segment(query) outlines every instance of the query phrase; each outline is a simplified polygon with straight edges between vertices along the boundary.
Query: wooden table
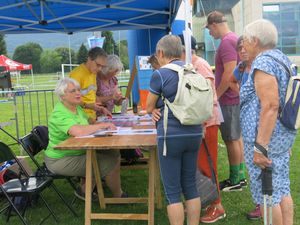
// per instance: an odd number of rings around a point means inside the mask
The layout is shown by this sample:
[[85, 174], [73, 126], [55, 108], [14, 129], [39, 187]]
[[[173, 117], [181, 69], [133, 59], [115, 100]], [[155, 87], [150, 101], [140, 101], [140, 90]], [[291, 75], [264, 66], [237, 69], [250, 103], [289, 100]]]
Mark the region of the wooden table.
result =
[[[147, 220], [149, 225], [154, 225], [154, 215], [155, 193], [157, 196], [157, 207], [161, 208], [162, 204], [161, 199], [161, 195], [159, 171], [158, 167], [156, 149], [156, 135], [150, 134], [145, 135], [121, 135], [92, 138], [70, 138], [56, 146], [55, 149], [60, 149], [64, 150], [73, 149], [83, 149], [87, 150], [86, 155], [86, 179], [85, 212], [85, 225], [90, 225], [92, 219], [103, 219], [126, 220]], [[98, 168], [98, 163], [96, 159], [96, 150], [107, 150], [132, 149], [138, 148], [138, 147], [149, 151], [149, 160], [148, 165], [149, 167], [148, 189], [148, 197], [124, 198], [106, 198], [104, 195], [102, 185], [100, 172]], [[98, 194], [99, 198], [100, 208], [105, 209], [106, 204], [121, 204], [144, 203], [148, 203], [148, 212], [144, 214], [130, 213], [125, 214], [121, 213], [118, 214], [114, 213], [93, 213], [91, 206], [92, 176], [92, 167], [94, 171]]]

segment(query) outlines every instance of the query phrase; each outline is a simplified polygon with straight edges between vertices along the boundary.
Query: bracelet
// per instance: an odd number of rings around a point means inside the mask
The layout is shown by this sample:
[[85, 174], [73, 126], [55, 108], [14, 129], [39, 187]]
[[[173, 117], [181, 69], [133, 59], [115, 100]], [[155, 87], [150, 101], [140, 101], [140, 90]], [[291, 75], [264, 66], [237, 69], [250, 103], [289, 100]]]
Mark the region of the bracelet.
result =
[[265, 156], [266, 157], [268, 157], [268, 147], [266, 147], [266, 148], [256, 142], [254, 144], [254, 151], [259, 152]]
[[264, 154], [260, 151], [255, 147], [254, 146], [254, 151], [260, 154]]

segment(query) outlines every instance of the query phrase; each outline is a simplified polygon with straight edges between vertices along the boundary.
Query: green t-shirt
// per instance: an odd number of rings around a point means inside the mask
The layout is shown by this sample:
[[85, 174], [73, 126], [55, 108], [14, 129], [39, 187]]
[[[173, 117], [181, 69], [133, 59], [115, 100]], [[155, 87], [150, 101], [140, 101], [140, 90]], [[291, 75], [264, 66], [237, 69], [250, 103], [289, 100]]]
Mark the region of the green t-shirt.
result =
[[69, 109], [64, 106], [63, 103], [59, 102], [55, 106], [53, 111], [49, 119], [48, 125], [49, 133], [49, 144], [45, 152], [46, 155], [51, 158], [62, 158], [66, 156], [72, 156], [85, 154], [85, 150], [58, 150], [54, 149], [55, 146], [69, 138], [70, 136], [68, 133], [69, 129], [74, 125], [88, 125], [88, 117], [81, 107], [77, 105], [77, 114], [72, 113]]

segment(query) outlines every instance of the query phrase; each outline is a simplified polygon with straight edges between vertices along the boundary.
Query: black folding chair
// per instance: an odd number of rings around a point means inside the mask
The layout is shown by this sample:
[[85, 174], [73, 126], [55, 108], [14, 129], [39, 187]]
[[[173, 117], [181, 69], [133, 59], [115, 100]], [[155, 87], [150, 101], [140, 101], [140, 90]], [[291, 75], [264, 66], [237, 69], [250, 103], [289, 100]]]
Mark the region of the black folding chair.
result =
[[[38, 195], [42, 200], [46, 206], [50, 214], [42, 220], [40, 224], [42, 224], [51, 214], [57, 223], [58, 220], [54, 213], [44, 198], [42, 193], [47, 187], [51, 186], [53, 179], [50, 177], [41, 177], [29, 176], [25, 169], [13, 152], [7, 145], [0, 141], [0, 163], [11, 160], [15, 160], [18, 165], [20, 169], [20, 173], [19, 178], [9, 180], [3, 184], [0, 184], [0, 196], [4, 196], [8, 203], [8, 205], [3, 208], [1, 212], [8, 210], [7, 219], [6, 217], [6, 222], [8, 222], [10, 217], [11, 211], [14, 210], [24, 225], [29, 225], [25, 218], [25, 212], [27, 207], [29, 203], [30, 196]], [[23, 195], [26, 199], [26, 204], [20, 213], [14, 202], [15, 197], [22, 197]]]
[[[0, 126], [0, 129], [4, 132], [9, 136], [15, 140], [20, 144], [37, 167], [37, 171], [36, 176], [43, 176], [50, 177], [54, 179], [66, 179], [73, 189], [76, 190], [76, 186], [71, 179], [71, 178], [72, 177], [55, 174], [48, 170], [44, 162], [43, 166], [36, 160], [35, 156], [41, 151], [47, 147], [49, 139], [48, 138], [48, 128], [45, 126], [36, 126], [32, 131], [32, 132], [23, 137], [18, 140], [2, 128]], [[51, 186], [58, 195], [60, 198], [69, 209], [76, 217], [78, 215], [77, 214], [70, 204], [66, 201], [62, 194], [58, 189], [54, 183], [52, 183]]]

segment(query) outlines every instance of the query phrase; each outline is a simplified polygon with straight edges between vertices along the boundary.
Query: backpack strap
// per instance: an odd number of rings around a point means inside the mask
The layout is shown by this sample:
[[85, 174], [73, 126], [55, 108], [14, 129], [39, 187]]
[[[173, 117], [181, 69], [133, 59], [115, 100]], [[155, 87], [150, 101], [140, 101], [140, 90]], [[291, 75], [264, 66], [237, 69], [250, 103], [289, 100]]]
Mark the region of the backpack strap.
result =
[[178, 73], [183, 69], [185, 69], [181, 66], [173, 63], [168, 63], [170, 64], [167, 64], [161, 67], [162, 68], [164, 68], [172, 70]]
[[169, 110], [167, 105], [165, 102], [164, 113], [164, 119], [163, 123], [164, 135], [164, 139], [163, 152], [163, 156], [166, 156], [167, 155], [167, 151], [166, 140], [167, 132], [168, 116], [168, 112]]
[[[292, 67], [289, 67], [284, 63], [278, 59], [271, 55], [265, 54], [267, 55], [263, 55], [273, 59], [275, 61], [284, 68], [284, 69], [289, 77], [287, 78], [292, 78], [290, 77], [294, 76], [294, 74], [292, 70], [293, 63], [291, 66]], [[282, 109], [281, 105], [279, 108], [279, 112], [278, 117], [282, 110]], [[296, 99], [296, 94], [295, 97]]]
[[[162, 99], [164, 103], [164, 119], [163, 123], [164, 135], [163, 155], [164, 156], [168, 155], [167, 154], [166, 138], [167, 134], [168, 116], [169, 108], [168, 106], [169, 102], [167, 98], [165, 98], [162, 94]], [[184, 73], [183, 72], [184, 68], [183, 67], [173, 63], [169, 63], [160, 68], [164, 68], [172, 70], [176, 72], [177, 72], [178, 76], [181, 76], [179, 75]]]
[[193, 72], [191, 73], [196, 73], [196, 72], [192, 64], [186, 64], [182, 66], [172, 63], [168, 63], [170, 64], [167, 64], [161, 67], [162, 68], [166, 68], [174, 71], [178, 73], [179, 74], [183, 74], [181, 75], [185, 74], [180, 72], [183, 70], [187, 70]]
[[271, 55], [267, 55], [269, 54], [263, 56], [266, 56], [273, 59], [275, 61], [282, 66], [290, 77], [293, 76], [294, 73], [293, 72], [291, 68], [292, 67], [289, 67], [281, 61], [273, 56]]

